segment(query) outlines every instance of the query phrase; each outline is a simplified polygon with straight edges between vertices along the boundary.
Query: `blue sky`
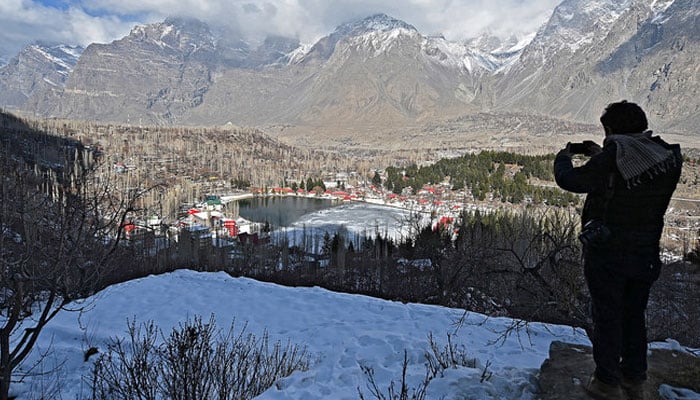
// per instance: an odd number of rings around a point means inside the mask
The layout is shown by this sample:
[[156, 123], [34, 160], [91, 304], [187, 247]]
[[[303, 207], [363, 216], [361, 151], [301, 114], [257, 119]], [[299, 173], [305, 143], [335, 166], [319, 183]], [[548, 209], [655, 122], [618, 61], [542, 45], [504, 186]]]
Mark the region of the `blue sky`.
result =
[[161, 21], [169, 16], [190, 16], [198, 18], [214, 26], [225, 26], [240, 32], [249, 40], [259, 40], [269, 33], [297, 37], [304, 43], [311, 43], [331, 31], [341, 23], [375, 13], [382, 12], [410, 23], [423, 33], [430, 34], [442, 33], [447, 39], [456, 40], [472, 37], [487, 29], [500, 36], [533, 32], [544, 23], [560, 0], [336, 0], [332, 1], [324, 0], [0, 0], [0, 58], [6, 61], [26, 45], [36, 40], [87, 45], [94, 42], [109, 42], [126, 35], [134, 25]]
[[42, 1], [38, 1], [39, 4], [49, 7], [57, 8], [60, 9], [64, 9], [68, 7], [68, 5], [72, 2], [65, 0], [44, 0]]

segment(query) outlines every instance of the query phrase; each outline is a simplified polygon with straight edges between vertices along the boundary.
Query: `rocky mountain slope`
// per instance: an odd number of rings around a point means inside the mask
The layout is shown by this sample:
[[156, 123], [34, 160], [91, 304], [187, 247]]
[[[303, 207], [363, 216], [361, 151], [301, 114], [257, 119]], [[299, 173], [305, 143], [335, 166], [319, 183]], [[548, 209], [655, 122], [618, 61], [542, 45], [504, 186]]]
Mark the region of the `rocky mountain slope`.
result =
[[[500, 118], [533, 121], [543, 116], [593, 125], [607, 103], [625, 98], [639, 103], [648, 111], [652, 127], [688, 135], [691, 142], [697, 138], [696, 126], [700, 125], [699, 75], [700, 31], [698, 0], [564, 0], [530, 41], [498, 40], [487, 35], [462, 43], [451, 42], [440, 36], [425, 36], [408, 23], [380, 14], [345, 24], [312, 45], [302, 45], [294, 39], [271, 37], [258, 45], [214, 32], [203, 22], [182, 18], [134, 28], [128, 36], [108, 44], [90, 44], [77, 61], [59, 72], [62, 80], [42, 72], [25, 57], [0, 69], [0, 106], [41, 115], [114, 122], [175, 125], [248, 125], [265, 127], [284, 140], [298, 144], [366, 145], [369, 138], [405, 146], [436, 146], [427, 133], [436, 126], [452, 135], [469, 134], [493, 135], [493, 121]], [[517, 125], [506, 130], [517, 133]], [[548, 119], [542, 130], [552, 125]], [[464, 124], [465, 117], [475, 123]], [[27, 85], [42, 80], [45, 84]]]
[[700, 52], [700, 10], [696, 0], [654, 1], [627, 0], [618, 2], [604, 0], [566, 0], [555, 9], [552, 17], [526, 48], [518, 62], [506, 71], [502, 71], [491, 79], [492, 105], [497, 109], [517, 109], [523, 112], [534, 112], [583, 121], [596, 121], [605, 105], [613, 100], [626, 99], [637, 102], [647, 111], [654, 125], [680, 132], [694, 132], [699, 123], [700, 101], [696, 98], [700, 88], [698, 56]]
[[77, 46], [73, 46], [39, 43], [35, 43], [25, 48], [0, 69], [0, 98], [2, 107], [20, 108], [30, 103], [35, 96], [46, 96], [54, 91], [60, 91], [65, 87], [65, 83], [84, 48]]

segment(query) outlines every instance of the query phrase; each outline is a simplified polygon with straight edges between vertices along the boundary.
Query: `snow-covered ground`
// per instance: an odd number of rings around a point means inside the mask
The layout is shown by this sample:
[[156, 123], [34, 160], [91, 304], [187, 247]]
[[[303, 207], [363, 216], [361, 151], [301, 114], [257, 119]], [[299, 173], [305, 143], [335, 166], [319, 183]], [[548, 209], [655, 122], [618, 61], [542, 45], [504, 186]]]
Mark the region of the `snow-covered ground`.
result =
[[[400, 383], [404, 349], [408, 354], [410, 382], [417, 387], [425, 375], [425, 352], [429, 350], [427, 337], [431, 332], [436, 342], [446, 345], [448, 333], [455, 333], [455, 343], [465, 348], [468, 356], [477, 359], [477, 367], [449, 370], [444, 377], [435, 378], [428, 388], [428, 399], [533, 399], [536, 388], [536, 376], [541, 364], [547, 357], [549, 345], [553, 340], [588, 343], [584, 332], [564, 326], [530, 324], [528, 333], [514, 334], [495, 344], [513, 321], [503, 318], [488, 319], [478, 314], [469, 314], [464, 325], [458, 329], [455, 324], [463, 314], [462, 310], [429, 305], [405, 304], [356, 295], [334, 293], [320, 288], [290, 288], [243, 278], [233, 278], [223, 273], [199, 273], [185, 270], [158, 276], [151, 276], [110, 287], [87, 301], [85, 312], [65, 312], [57, 316], [45, 329], [34, 353], [34, 359], [47, 350], [51, 354], [45, 361], [44, 372], [60, 364], [61, 399], [80, 399], [89, 394], [88, 378], [94, 358], [87, 362], [83, 362], [84, 350], [91, 346], [104, 349], [109, 339], [116, 336], [127, 337], [127, 320], [141, 322], [153, 321], [166, 333], [182, 322], [197, 315], [207, 319], [213, 314], [218, 327], [228, 327], [234, 318], [238, 327], [247, 322], [249, 331], [257, 335], [267, 330], [272, 341], [287, 341], [307, 347], [312, 356], [312, 365], [309, 371], [295, 373], [261, 395], [258, 399], [358, 399], [358, 386], [370, 399], [366, 378], [361, 369], [362, 365], [374, 368], [379, 387], [386, 390], [392, 380]], [[13, 386], [20, 399], [30, 399], [29, 391], [36, 392], [53, 377], [49, 376], [35, 378]], [[493, 375], [488, 381], [480, 382], [486, 364]]]

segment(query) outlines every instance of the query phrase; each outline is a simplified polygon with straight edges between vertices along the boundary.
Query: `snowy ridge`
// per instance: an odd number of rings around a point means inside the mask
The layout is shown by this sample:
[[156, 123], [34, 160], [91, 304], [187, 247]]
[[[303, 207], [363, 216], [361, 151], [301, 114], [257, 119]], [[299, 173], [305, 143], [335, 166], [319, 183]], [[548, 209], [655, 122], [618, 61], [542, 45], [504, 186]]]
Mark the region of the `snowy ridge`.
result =
[[676, 0], [653, 0], [650, 6], [652, 9], [656, 14], [660, 14], [666, 11], [675, 1]]
[[309, 44], [302, 44], [291, 52], [287, 54], [288, 65], [292, 65], [300, 63], [306, 56], [313, 46]]
[[386, 53], [393, 49], [406, 44], [415, 44], [429, 61], [452, 69], [465, 70], [471, 73], [485, 71], [494, 72], [514, 61], [523, 49], [533, 38], [534, 34], [515, 42], [498, 43], [502, 46], [491, 49], [477, 41], [457, 42], [449, 41], [440, 35], [432, 36], [424, 36], [416, 28], [411, 25], [383, 14], [377, 14], [364, 19], [339, 26], [332, 34], [311, 45], [303, 45], [287, 55], [290, 64], [301, 63], [317, 49], [324, 49], [327, 58], [331, 53], [327, 48], [335, 48], [336, 44], [342, 41], [345, 45], [344, 50], [352, 49], [363, 52], [368, 57], [372, 58]]
[[216, 43], [216, 38], [205, 23], [197, 20], [178, 18], [168, 18], [163, 22], [146, 25], [136, 25], [131, 31], [128, 38], [150, 42], [161, 48], [168, 48], [180, 51], [185, 50], [193, 52], [203, 47], [212, 46]]
[[340, 26], [332, 33], [342, 36], [360, 36], [365, 33], [378, 32], [384, 32], [396, 30], [418, 31], [415, 27], [403, 21], [391, 17], [385, 14], [376, 14], [360, 20], [347, 23]]
[[361, 35], [348, 38], [347, 43], [354, 48], [367, 51], [371, 57], [377, 56], [385, 53], [389, 51], [403, 39], [417, 39], [421, 36], [414, 30], [410, 30], [403, 28], [397, 28], [389, 30], [382, 30], [370, 31]]
[[447, 40], [441, 35], [425, 36], [418, 32], [413, 26], [392, 18], [383, 14], [379, 14], [340, 28], [336, 32], [357, 33], [368, 29], [372, 31], [357, 36], [352, 42], [369, 50], [376, 56], [391, 49], [393, 44], [403, 38], [413, 39], [418, 43], [423, 53], [434, 62], [453, 69], [465, 70], [471, 73], [481, 70], [492, 72], [496, 71], [513, 62], [534, 37], [535, 33], [514, 42], [503, 42], [493, 37], [489, 38], [498, 41], [500, 47], [491, 48], [488, 43], [479, 42], [478, 39], [461, 43]]
[[502, 64], [497, 57], [492, 54], [486, 53], [476, 48], [463, 44], [448, 41], [443, 38], [426, 38], [422, 45], [422, 49], [425, 54], [436, 62], [443, 65], [454, 68], [462, 68], [471, 73], [475, 72], [477, 68], [489, 71], [494, 71], [501, 67]]
[[539, 31], [533, 41], [547, 53], [551, 55], [564, 48], [573, 53], [586, 44], [589, 44], [607, 35], [621, 15], [630, 7], [632, 0], [615, 1], [603, 0], [582, 1], [578, 0], [565, 0], [555, 8], [554, 12], [548, 23]]
[[55, 64], [66, 71], [71, 69], [71, 65], [70, 65], [63, 59], [55, 56], [50, 53], [40, 46], [36, 45], [30, 46], [30, 50], [38, 53], [54, 64]]
[[74, 66], [84, 49], [80, 46], [73, 46], [62, 44], [50, 46], [38, 43], [29, 46], [29, 49], [37, 52], [50, 61], [66, 69], [70, 69]]
[[665, 15], [666, 10], [676, 1], [674, 0], [664, 0], [662, 1], [654, 0], [651, 6], [654, 13], [654, 17], [653, 17], [651, 22], [661, 24], [669, 17]]

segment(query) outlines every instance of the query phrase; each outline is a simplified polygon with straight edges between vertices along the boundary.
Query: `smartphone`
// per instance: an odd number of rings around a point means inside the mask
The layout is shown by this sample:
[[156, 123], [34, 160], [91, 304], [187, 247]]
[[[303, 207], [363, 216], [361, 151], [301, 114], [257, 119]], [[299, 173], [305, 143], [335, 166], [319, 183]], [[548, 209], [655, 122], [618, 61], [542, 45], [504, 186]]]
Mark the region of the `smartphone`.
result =
[[570, 143], [569, 146], [569, 150], [574, 154], [584, 154], [584, 155], [588, 153], [588, 145], [585, 143]]

